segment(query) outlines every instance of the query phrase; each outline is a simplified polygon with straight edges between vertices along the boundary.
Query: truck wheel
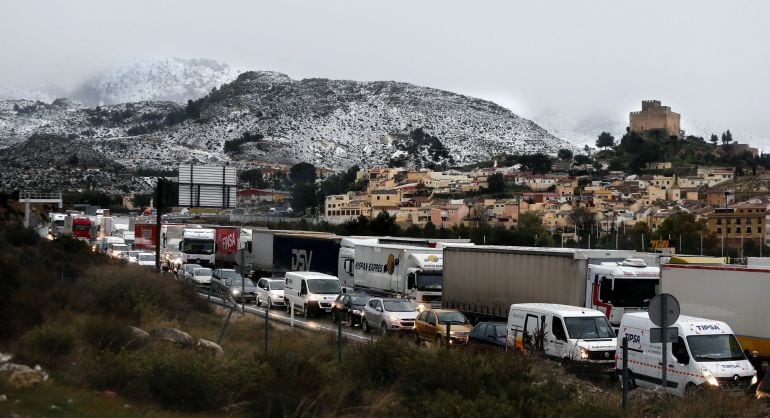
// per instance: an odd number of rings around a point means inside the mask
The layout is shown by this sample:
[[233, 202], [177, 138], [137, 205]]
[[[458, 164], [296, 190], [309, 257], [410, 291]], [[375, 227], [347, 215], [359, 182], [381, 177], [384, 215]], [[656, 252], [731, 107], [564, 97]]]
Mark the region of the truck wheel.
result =
[[303, 314], [304, 318], [308, 319], [310, 315], [308, 310], [308, 306], [309, 305], [305, 304], [303, 306]]
[[363, 333], [367, 333], [370, 332], [370, 328], [368, 323], [365, 318], [363, 318], [361, 324], [362, 329]]
[[[635, 380], [634, 379], [633, 374], [630, 370], [628, 373], [628, 391], [632, 390], [636, 388]], [[622, 390], [623, 388], [622, 374], [621, 373], [619, 377], [620, 382], [620, 386]]]
[[387, 324], [384, 322], [382, 322], [381, 325], [381, 335], [384, 337], [388, 335], [388, 331]]

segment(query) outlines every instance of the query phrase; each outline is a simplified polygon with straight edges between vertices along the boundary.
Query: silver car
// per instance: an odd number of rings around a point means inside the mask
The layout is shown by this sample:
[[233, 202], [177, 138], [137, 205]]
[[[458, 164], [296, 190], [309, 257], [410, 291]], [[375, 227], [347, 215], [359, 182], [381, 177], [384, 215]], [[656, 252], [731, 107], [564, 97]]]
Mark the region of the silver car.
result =
[[373, 329], [377, 330], [383, 335], [390, 333], [410, 333], [413, 331], [415, 319], [418, 313], [416, 308], [413, 303], [406, 299], [388, 298], [373, 298], [365, 305], [361, 324], [363, 332], [369, 332]]
[[268, 310], [275, 306], [286, 306], [286, 301], [284, 297], [284, 279], [262, 278], [257, 282], [256, 299], [256, 304], [260, 307], [262, 303], [266, 303]]

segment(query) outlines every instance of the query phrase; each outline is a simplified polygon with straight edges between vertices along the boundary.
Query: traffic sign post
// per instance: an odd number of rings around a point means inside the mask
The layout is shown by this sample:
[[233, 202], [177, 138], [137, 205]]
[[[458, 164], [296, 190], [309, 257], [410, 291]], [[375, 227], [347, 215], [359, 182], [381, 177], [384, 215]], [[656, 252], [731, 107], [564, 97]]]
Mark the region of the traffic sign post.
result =
[[[649, 308], [649, 316], [651, 321], [656, 325], [660, 327], [660, 341], [662, 344], [662, 357], [661, 361], [662, 371], [662, 385], [665, 392], [667, 385], [667, 378], [668, 354], [667, 345], [671, 335], [669, 327], [675, 323], [679, 317], [680, 313], [680, 306], [678, 301], [674, 296], [664, 293], [656, 296], [650, 301]], [[651, 344], [652, 342], [652, 334], [653, 330], [651, 328]], [[667, 329], [664, 333], [662, 329]]]

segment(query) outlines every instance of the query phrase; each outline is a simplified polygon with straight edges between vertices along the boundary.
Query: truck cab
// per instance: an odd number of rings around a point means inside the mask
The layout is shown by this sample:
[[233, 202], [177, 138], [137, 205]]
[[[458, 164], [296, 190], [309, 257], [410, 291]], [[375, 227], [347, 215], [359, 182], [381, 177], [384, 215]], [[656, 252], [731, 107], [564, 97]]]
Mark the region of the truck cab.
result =
[[644, 260], [633, 258], [628, 258], [619, 262], [604, 262], [588, 265], [586, 292], [586, 307], [599, 310], [606, 315], [613, 327], [618, 327], [624, 314], [632, 312], [646, 311], [649, 301], [659, 293], [660, 283], [660, 268], [648, 266]]
[[424, 307], [440, 308], [443, 283], [443, 254], [419, 253], [410, 253], [407, 259], [407, 273], [406, 296]]
[[215, 261], [215, 249], [216, 245], [215, 240], [215, 230], [206, 228], [185, 228], [182, 239], [179, 243], [179, 249], [181, 253], [181, 260], [182, 264], [189, 263], [197, 263], [203, 265], [214, 265]]

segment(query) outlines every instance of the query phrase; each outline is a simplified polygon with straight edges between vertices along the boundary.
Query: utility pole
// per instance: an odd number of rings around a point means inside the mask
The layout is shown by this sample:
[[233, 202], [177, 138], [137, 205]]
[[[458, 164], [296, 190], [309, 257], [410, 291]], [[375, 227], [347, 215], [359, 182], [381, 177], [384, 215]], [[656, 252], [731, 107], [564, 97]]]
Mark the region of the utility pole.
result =
[[156, 271], [160, 273], [162, 272], [161, 267], [160, 246], [161, 248], [161, 227], [162, 205], [163, 187], [164, 179], [159, 176], [157, 180], [156, 191], [156, 223], [155, 240]]

